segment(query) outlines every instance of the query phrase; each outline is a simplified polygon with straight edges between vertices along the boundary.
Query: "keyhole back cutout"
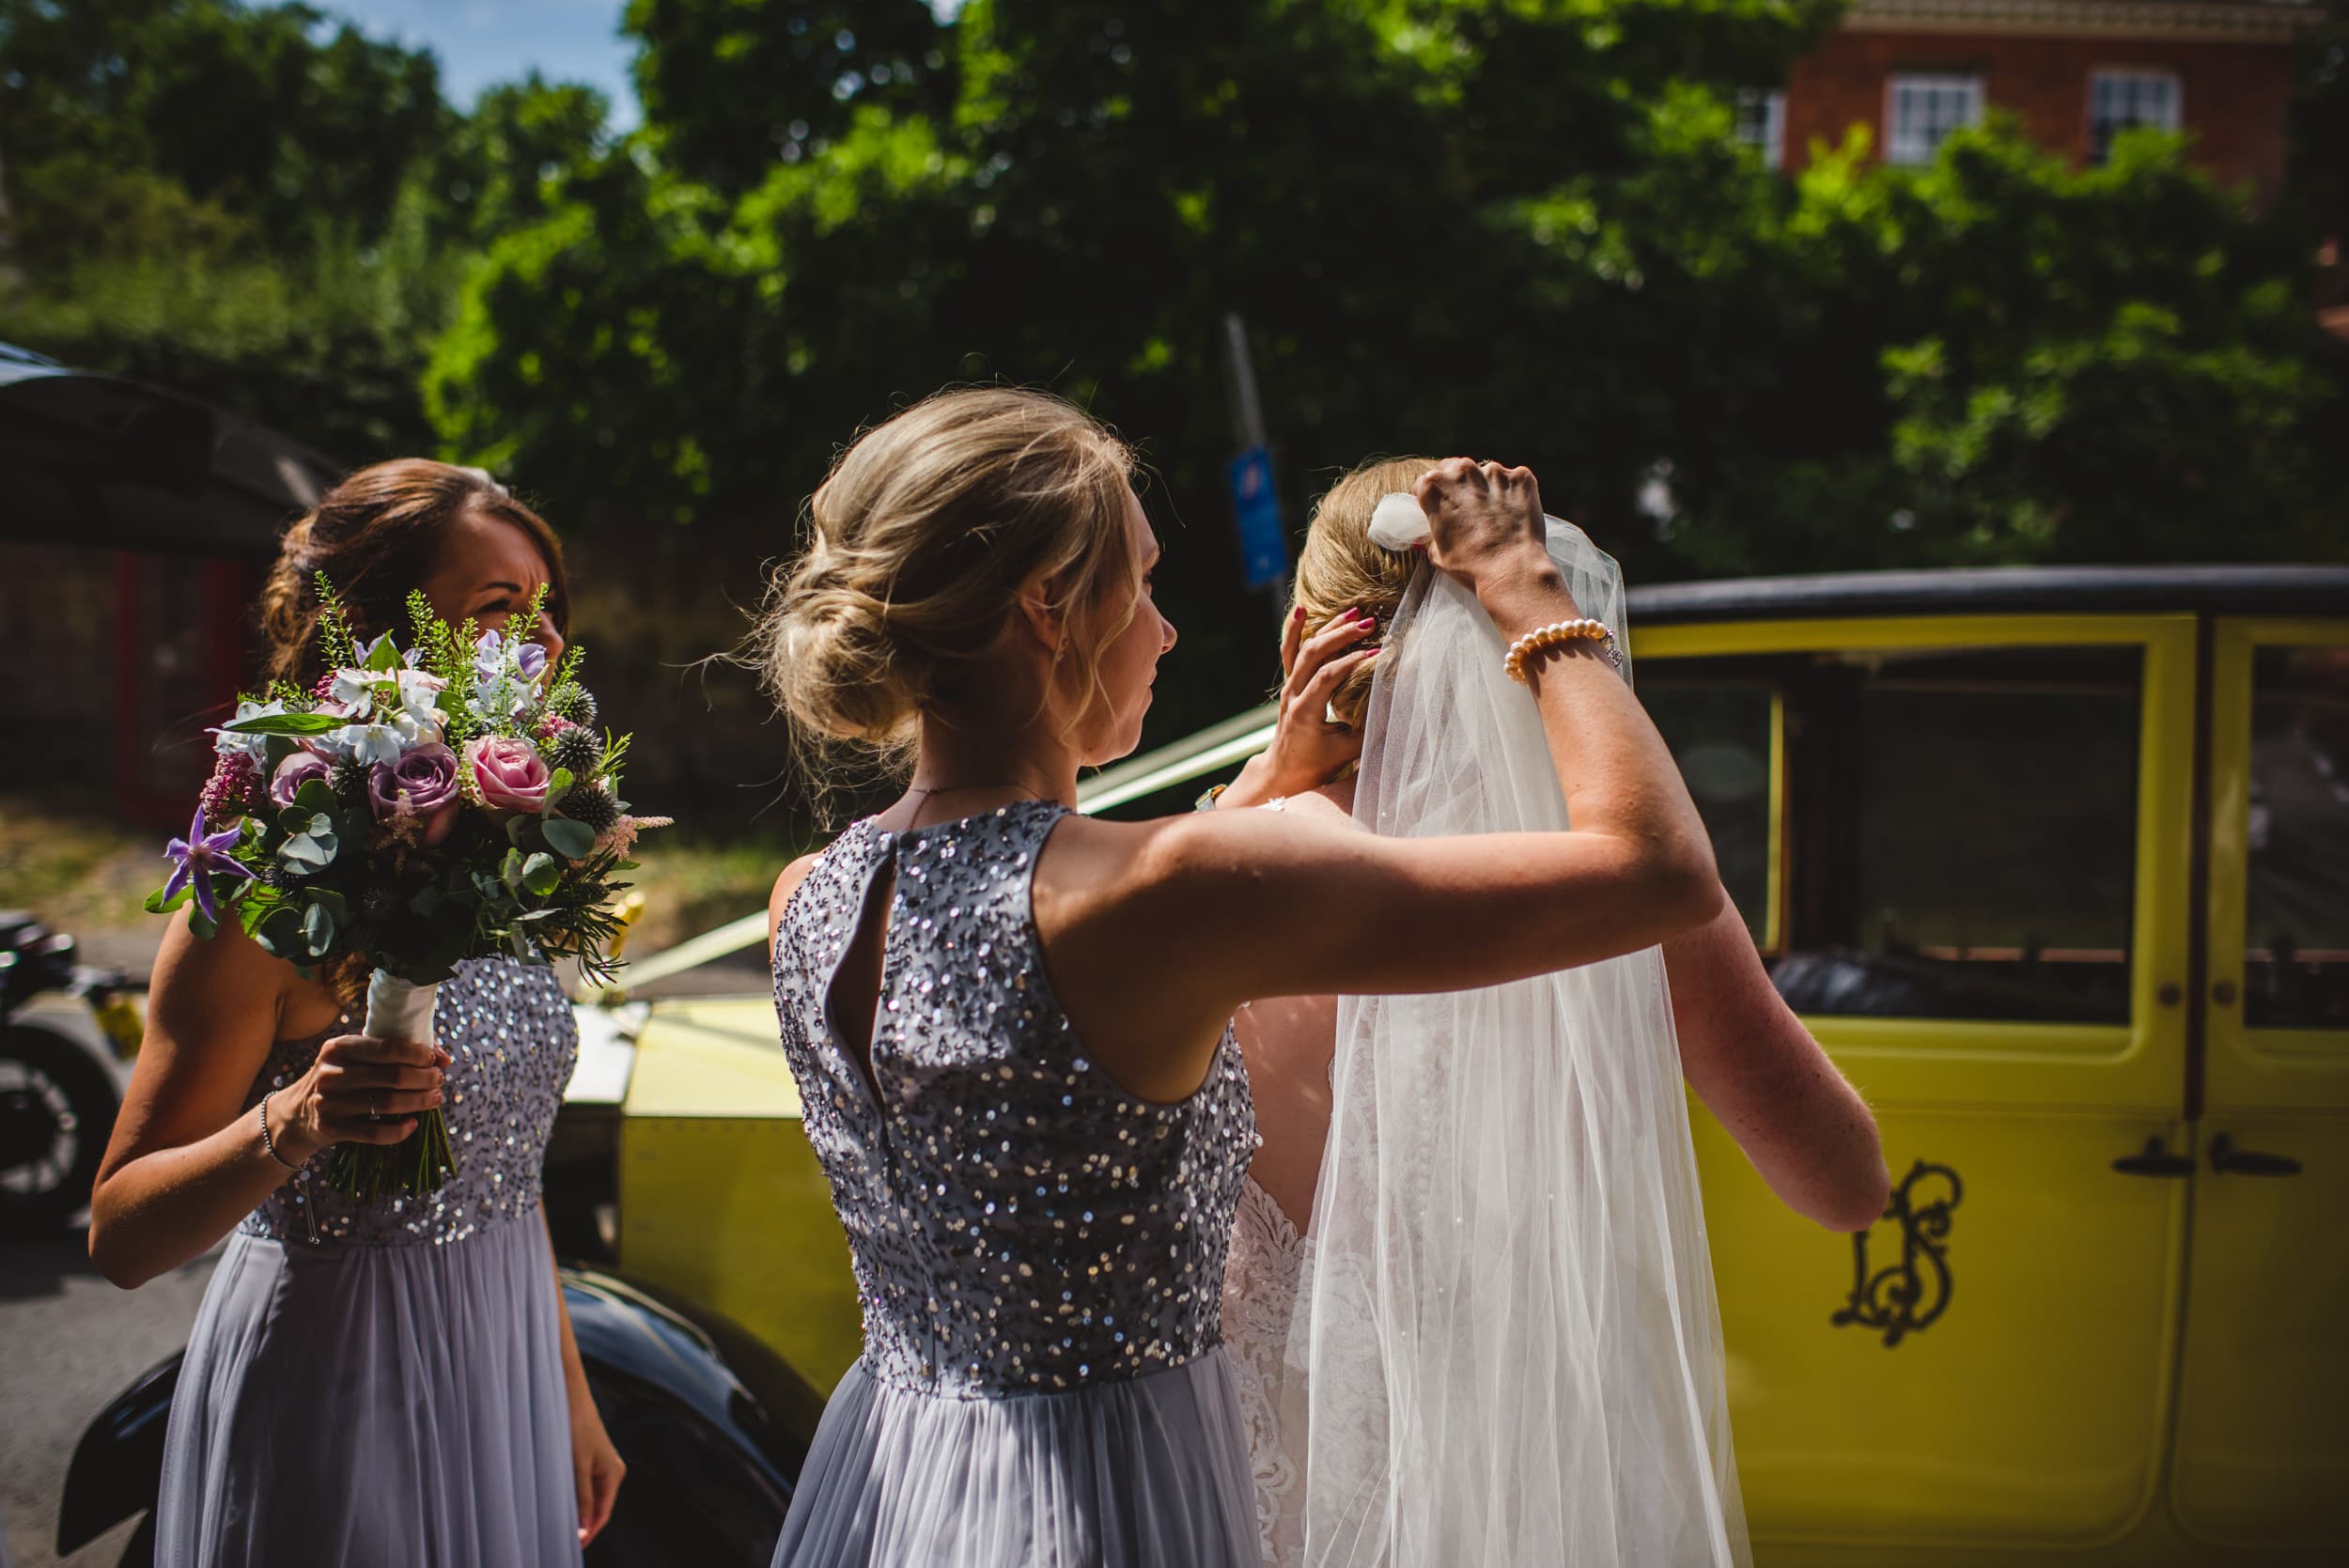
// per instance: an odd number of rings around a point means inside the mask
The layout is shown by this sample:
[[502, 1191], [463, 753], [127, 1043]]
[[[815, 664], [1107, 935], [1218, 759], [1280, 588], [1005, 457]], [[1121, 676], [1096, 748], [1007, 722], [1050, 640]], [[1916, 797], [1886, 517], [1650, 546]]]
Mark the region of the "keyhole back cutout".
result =
[[888, 973], [888, 941], [895, 879], [895, 853], [894, 844], [873, 868], [863, 894], [856, 930], [834, 967], [825, 988], [824, 1009], [834, 1047], [849, 1059], [878, 1107], [880, 1094], [872, 1063], [873, 1044]]

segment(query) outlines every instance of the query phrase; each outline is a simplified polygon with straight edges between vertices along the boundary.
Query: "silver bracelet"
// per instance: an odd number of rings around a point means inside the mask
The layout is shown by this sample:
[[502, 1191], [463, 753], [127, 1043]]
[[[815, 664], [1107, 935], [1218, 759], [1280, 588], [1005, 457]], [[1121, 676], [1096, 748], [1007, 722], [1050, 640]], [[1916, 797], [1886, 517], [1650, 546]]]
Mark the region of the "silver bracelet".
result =
[[302, 1168], [286, 1160], [275, 1149], [267, 1113], [267, 1096], [266, 1093], [258, 1102], [257, 1109], [260, 1132], [265, 1150], [272, 1159], [289, 1172], [299, 1172]]

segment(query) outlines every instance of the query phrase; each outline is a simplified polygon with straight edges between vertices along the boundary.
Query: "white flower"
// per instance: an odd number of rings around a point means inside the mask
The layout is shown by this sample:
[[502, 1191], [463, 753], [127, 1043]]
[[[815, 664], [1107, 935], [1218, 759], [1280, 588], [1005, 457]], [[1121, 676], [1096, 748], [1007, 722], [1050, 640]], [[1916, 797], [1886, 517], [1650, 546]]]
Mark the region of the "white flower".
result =
[[378, 684], [381, 677], [366, 670], [345, 668], [334, 672], [331, 699], [342, 706], [347, 716], [365, 720], [370, 715]]
[[[214, 728], [215, 751], [218, 755], [242, 753], [262, 762], [267, 757], [267, 737], [259, 735], [231, 733], [224, 728]], [[255, 718], [280, 716], [287, 711], [282, 702], [258, 703], [248, 700], [240, 702], [232, 722], [241, 722]]]
[[364, 723], [345, 726], [331, 733], [327, 738], [340, 757], [365, 765], [397, 764], [405, 749], [404, 737], [396, 723]]
[[1407, 551], [1431, 537], [1431, 528], [1424, 511], [1416, 496], [1406, 492], [1392, 492], [1383, 497], [1374, 510], [1367, 535], [1373, 544], [1391, 551]]
[[397, 691], [401, 708], [420, 725], [439, 731], [441, 721], [437, 703], [439, 694], [446, 685], [442, 678], [423, 671], [402, 669], [397, 675]]
[[390, 725], [399, 736], [403, 752], [422, 745], [438, 743], [443, 736], [438, 713], [432, 709], [418, 710], [403, 708], [390, 717]]

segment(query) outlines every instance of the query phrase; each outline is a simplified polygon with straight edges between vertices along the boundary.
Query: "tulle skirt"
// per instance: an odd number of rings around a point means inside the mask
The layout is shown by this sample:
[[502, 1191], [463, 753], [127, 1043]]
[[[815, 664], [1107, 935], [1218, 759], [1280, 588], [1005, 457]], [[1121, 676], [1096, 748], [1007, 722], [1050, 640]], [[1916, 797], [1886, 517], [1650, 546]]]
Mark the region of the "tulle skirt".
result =
[[847, 1374], [825, 1410], [777, 1549], [773, 1568], [1257, 1568], [1253, 1488], [1232, 1370], [1221, 1347], [1190, 1363], [1144, 1377], [1055, 1393], [993, 1398], [953, 1398], [881, 1386], [858, 1364]]
[[200, 1307], [169, 1418], [157, 1516], [158, 1568], [257, 1568], [276, 1564], [352, 1568], [536, 1568], [581, 1561], [554, 1276], [543, 1228], [532, 1216], [444, 1246], [315, 1246], [240, 1233], [232, 1236]]

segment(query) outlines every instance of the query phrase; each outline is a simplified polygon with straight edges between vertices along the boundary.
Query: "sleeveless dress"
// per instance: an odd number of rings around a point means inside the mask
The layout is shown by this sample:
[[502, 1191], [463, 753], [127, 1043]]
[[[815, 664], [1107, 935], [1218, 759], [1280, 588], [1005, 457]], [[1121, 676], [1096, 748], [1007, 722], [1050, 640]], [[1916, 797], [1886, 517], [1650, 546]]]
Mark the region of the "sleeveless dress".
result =
[[[169, 1415], [156, 1521], [160, 1568], [249, 1568], [331, 1563], [346, 1568], [527, 1568], [581, 1561], [553, 1263], [537, 1209], [544, 1148], [578, 1049], [575, 1021], [552, 969], [502, 959], [465, 963], [436, 997], [434, 1034], [450, 1055], [443, 1101], [459, 1169], [439, 1191], [359, 1206], [325, 1186], [323, 1153], [287, 1181], [233, 1232], [198, 1312]], [[308, 1069], [324, 1039], [352, 1028], [348, 1019], [316, 1035], [276, 1043], [245, 1099], [247, 1110]]]
[[[863, 1314], [865, 1351], [834, 1391], [816, 1436], [773, 1560], [778, 1568], [1252, 1568], [1257, 1560], [1252, 1486], [1236, 1387], [1218, 1327], [1225, 1251], [1255, 1132], [1244, 1065], [1228, 1030], [1199, 1091], [1173, 1106], [1136, 1099], [1090, 1061], [1051, 990], [1030, 908], [1034, 861], [1066, 808], [1031, 800], [979, 816], [898, 833], [860, 822], [826, 851], [786, 906], [775, 948], [781, 1035], [804, 1101], [805, 1126], [848, 1236]], [[891, 887], [868, 1084], [831, 1017], [830, 987], [876, 889]]]

